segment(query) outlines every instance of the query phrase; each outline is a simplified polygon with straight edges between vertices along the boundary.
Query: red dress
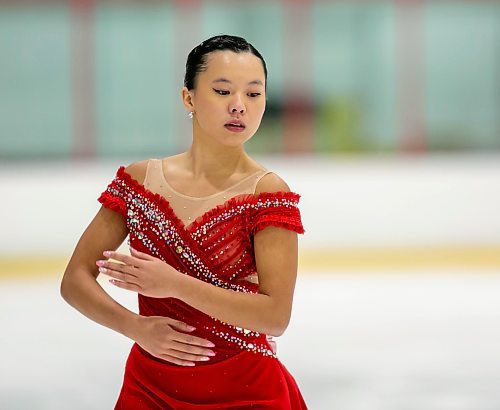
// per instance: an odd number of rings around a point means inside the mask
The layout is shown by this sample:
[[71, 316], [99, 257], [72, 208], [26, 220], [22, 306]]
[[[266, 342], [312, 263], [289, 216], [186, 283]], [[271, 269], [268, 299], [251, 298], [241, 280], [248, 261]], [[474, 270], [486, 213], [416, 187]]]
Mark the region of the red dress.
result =
[[[177, 365], [152, 356], [134, 342], [126, 363], [123, 384], [115, 409], [178, 409], [182, 410], [209, 409], [308, 409], [294, 379], [272, 351], [265, 334], [230, 325], [208, 315], [175, 298], [153, 298], [138, 294], [139, 314], [145, 316], [165, 316], [182, 321], [197, 328], [191, 334], [214, 342], [216, 355], [206, 362], [197, 361], [193, 367]], [[236, 195], [204, 213], [187, 227], [175, 214], [166, 197], [150, 190], [136, 180], [120, 165], [115, 177], [97, 199], [105, 206], [123, 215], [129, 230], [129, 244], [138, 250], [160, 258], [181, 272], [217, 286], [239, 292], [258, 293], [258, 284], [239, 279], [256, 272], [253, 244], [253, 234], [269, 225], [278, 226], [304, 234], [298, 203], [300, 195], [293, 192], [282, 192]]]

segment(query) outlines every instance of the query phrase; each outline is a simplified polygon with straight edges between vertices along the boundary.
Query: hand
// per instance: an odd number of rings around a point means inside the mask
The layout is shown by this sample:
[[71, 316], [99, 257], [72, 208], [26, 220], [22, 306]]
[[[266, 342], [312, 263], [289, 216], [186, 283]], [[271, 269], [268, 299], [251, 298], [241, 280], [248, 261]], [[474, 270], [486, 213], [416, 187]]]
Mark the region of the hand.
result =
[[195, 329], [180, 321], [161, 316], [138, 316], [137, 324], [132, 332], [132, 338], [146, 351], [156, 357], [183, 366], [194, 366], [196, 361], [205, 361], [216, 354], [208, 347], [214, 347], [214, 344], [204, 339], [177, 331], [174, 327], [182, 331], [192, 331]]
[[170, 265], [160, 259], [146, 253], [140, 252], [130, 247], [132, 256], [112, 251], [107, 251], [103, 252], [104, 256], [114, 259], [122, 263], [111, 262], [106, 260], [100, 260], [96, 261], [100, 272], [112, 277], [110, 283], [121, 288], [137, 292], [143, 295], [157, 298], [174, 297], [175, 282], [183, 277], [183, 274], [175, 269]]

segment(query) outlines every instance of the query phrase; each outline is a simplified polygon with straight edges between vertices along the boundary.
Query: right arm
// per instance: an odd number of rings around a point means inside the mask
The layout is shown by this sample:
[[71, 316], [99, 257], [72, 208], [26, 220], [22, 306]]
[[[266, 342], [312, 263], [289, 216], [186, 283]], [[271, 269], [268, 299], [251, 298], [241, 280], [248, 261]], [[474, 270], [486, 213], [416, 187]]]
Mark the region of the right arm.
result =
[[[88, 318], [102, 325], [118, 332], [135, 341], [151, 354], [168, 361], [179, 364], [188, 365], [204, 356], [210, 355], [209, 350], [210, 343], [206, 340], [177, 331], [172, 326], [182, 331], [193, 331], [185, 323], [166, 317], [153, 316], [149, 317], [141, 316], [127, 309], [108, 295], [96, 280], [99, 274], [98, 267], [96, 261], [103, 258], [102, 251], [110, 249], [116, 250], [129, 234], [124, 217], [119, 213], [102, 206], [80, 238], [65, 270], [61, 283], [60, 292], [64, 300]], [[140, 161], [127, 166], [126, 171], [139, 181], [144, 181], [146, 161]]]

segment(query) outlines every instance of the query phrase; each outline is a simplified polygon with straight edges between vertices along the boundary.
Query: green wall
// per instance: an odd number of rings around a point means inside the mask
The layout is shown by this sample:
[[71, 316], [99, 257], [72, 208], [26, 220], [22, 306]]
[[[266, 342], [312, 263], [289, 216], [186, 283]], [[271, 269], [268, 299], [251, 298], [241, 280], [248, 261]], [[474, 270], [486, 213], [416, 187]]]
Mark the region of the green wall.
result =
[[[282, 2], [220, 2], [203, 2], [200, 9], [175, 10], [170, 2], [132, 3], [125, 4], [98, 2], [93, 15], [94, 60], [92, 117], [94, 122], [96, 155], [100, 157], [130, 155], [135, 157], [161, 155], [177, 152], [190, 143], [189, 124], [180, 99], [185, 59], [190, 49], [204, 39], [215, 34], [226, 33], [244, 36], [262, 52], [268, 64], [268, 108], [260, 130], [248, 144], [249, 151], [279, 153], [283, 148], [282, 106], [287, 91], [295, 85], [286, 83], [291, 53], [303, 53], [293, 58], [309, 59], [311, 70], [294, 76], [303, 76], [314, 105], [314, 131], [311, 145], [316, 153], [379, 152], [396, 152], [400, 143], [398, 109], [398, 62], [396, 12], [392, 0], [371, 3], [313, 2], [311, 10], [303, 16], [309, 24], [310, 49], [290, 48], [286, 36], [291, 28]], [[428, 147], [432, 150], [490, 150], [500, 147], [500, 3], [478, 2], [427, 2], [423, 13], [424, 123]], [[0, 6], [0, 159], [21, 159], [26, 157], [65, 158], [75, 154], [75, 112], [72, 79], [72, 13], [64, 3], [41, 6], [14, 5]]]

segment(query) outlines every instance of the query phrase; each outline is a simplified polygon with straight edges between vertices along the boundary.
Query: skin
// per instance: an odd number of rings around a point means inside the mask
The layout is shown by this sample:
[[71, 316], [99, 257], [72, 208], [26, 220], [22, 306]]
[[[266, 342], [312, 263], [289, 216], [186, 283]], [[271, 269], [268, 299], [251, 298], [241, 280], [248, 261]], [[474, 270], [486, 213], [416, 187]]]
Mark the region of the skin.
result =
[[[265, 227], [254, 236], [254, 248], [259, 287], [259, 294], [247, 294], [220, 288], [183, 274], [159, 259], [131, 248], [131, 255], [115, 252], [128, 234], [124, 217], [102, 206], [79, 240], [66, 269], [61, 284], [61, 294], [64, 299], [87, 317], [132, 339], [156, 357], [181, 365], [192, 365], [199, 360], [208, 360], [213, 354], [208, 341], [188, 334], [192, 330], [184, 323], [165, 317], [144, 317], [128, 310], [112, 299], [95, 280], [101, 272], [111, 277], [110, 282], [123, 289], [155, 297], [176, 297], [205, 313], [233, 325], [274, 336], [283, 334], [290, 320], [297, 269], [298, 241], [297, 232], [272, 226]], [[217, 51], [209, 55], [207, 70], [199, 74], [193, 91], [183, 87], [181, 93], [183, 103], [187, 111], [194, 112], [192, 133], [193, 141], [188, 151], [163, 159], [169, 183], [178, 191], [190, 196], [207, 196], [222, 190], [263, 167], [247, 155], [243, 146], [258, 130], [265, 108], [265, 78], [261, 60], [250, 53], [236, 53], [229, 51]], [[273, 172], [259, 179], [255, 192], [290, 192], [287, 183]], [[142, 183], [145, 176], [147, 160], [132, 163], [125, 169], [132, 177]], [[235, 119], [241, 119], [246, 125], [244, 132], [236, 133], [225, 128], [224, 124]]]

